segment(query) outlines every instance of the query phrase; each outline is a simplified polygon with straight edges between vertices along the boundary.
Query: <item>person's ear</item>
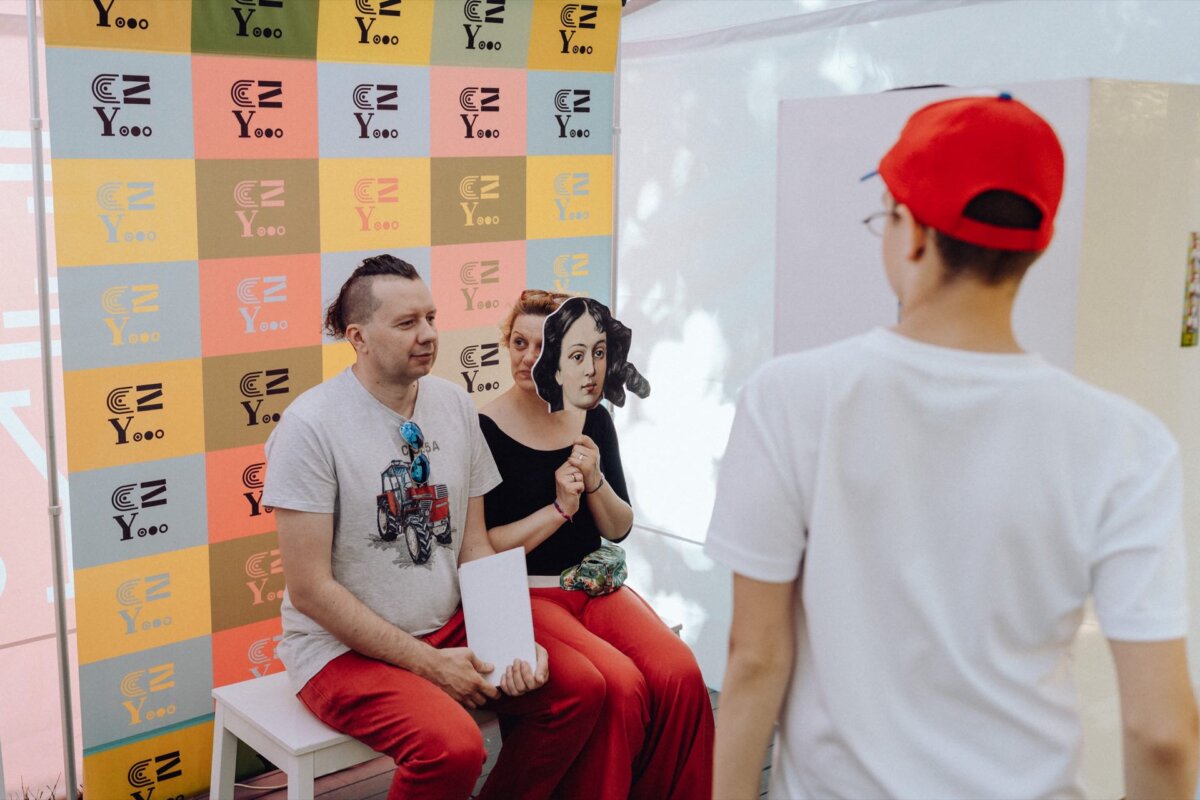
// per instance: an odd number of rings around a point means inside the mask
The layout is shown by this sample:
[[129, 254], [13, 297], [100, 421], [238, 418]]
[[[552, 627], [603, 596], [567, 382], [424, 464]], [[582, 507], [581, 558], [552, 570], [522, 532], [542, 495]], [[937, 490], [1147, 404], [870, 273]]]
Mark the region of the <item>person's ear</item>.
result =
[[906, 238], [905, 256], [907, 260], [914, 262], [920, 261], [924, 255], [927, 247], [931, 244], [929, 237], [929, 229], [915, 219], [908, 207], [903, 205], [897, 205], [896, 212], [900, 218], [900, 222]]
[[344, 339], [358, 352], [362, 350], [366, 344], [363, 332], [362, 326], [356, 323], [353, 323], [345, 327]]
[[558, 386], [562, 388], [561, 370], [556, 370], [554, 374], [555, 381]]

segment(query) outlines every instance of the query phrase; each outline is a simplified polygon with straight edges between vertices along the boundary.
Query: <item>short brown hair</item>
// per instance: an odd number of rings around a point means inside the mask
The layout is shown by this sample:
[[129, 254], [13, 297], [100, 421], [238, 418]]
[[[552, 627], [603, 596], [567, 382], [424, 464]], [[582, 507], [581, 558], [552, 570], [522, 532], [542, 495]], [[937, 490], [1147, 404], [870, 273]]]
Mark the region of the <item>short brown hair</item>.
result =
[[390, 254], [382, 254], [364, 259], [342, 286], [337, 296], [325, 311], [325, 330], [331, 337], [344, 338], [347, 325], [360, 323], [370, 318], [380, 304], [373, 292], [373, 278], [380, 276], [392, 276], [412, 280], [419, 280], [420, 276], [413, 265]]
[[[944, 280], [950, 281], [969, 276], [988, 285], [996, 285], [1012, 279], [1020, 279], [1043, 251], [1002, 250], [968, 243], [933, 228], [935, 244], [945, 270]], [[980, 193], [969, 202], [963, 212], [964, 217], [1002, 228], [1037, 230], [1042, 223], [1043, 214], [1034, 204], [1022, 196], [1007, 191], [991, 190]]]
[[513, 304], [508, 315], [500, 325], [502, 344], [507, 345], [511, 335], [513, 325], [517, 317], [522, 315], [547, 316], [557, 310], [561, 304], [572, 296], [567, 294], [536, 289], [525, 289]]

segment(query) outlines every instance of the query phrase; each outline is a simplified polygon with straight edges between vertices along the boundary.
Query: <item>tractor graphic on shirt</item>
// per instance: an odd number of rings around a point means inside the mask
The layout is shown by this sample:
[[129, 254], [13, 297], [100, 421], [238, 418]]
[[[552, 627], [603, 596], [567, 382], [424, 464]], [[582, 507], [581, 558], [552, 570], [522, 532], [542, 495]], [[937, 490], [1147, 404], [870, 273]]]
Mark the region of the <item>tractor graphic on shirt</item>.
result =
[[452, 533], [447, 488], [445, 484], [419, 485], [413, 480], [409, 462], [394, 459], [381, 474], [381, 491], [377, 498], [377, 526], [380, 539], [388, 542], [395, 541], [402, 533], [413, 564], [420, 565], [426, 563], [431, 557], [433, 539], [444, 545], [450, 545]]

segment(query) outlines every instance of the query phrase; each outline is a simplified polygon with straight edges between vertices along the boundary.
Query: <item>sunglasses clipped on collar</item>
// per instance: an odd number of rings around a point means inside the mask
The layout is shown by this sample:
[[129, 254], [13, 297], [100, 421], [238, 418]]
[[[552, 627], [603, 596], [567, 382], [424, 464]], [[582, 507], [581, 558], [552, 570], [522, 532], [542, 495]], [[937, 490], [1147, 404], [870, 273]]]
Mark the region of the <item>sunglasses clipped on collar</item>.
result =
[[425, 484], [428, 480], [430, 472], [430, 463], [426, 454], [422, 450], [424, 446], [424, 437], [420, 427], [414, 422], [408, 419], [400, 427], [400, 434], [413, 453], [417, 454], [412, 460], [409, 472], [414, 483], [421, 485]]

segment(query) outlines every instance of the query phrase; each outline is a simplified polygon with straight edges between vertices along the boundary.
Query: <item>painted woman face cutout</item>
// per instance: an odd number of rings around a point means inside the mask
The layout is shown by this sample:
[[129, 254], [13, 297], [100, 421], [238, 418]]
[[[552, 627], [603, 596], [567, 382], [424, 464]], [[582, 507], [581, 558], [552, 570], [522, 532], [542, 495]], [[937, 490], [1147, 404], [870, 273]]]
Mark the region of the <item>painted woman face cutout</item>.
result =
[[590, 314], [584, 313], [564, 333], [558, 367], [555, 376], [556, 383], [562, 388], [564, 404], [582, 410], [594, 408], [602, 400], [607, 364], [607, 336]]
[[613, 317], [607, 306], [592, 298], [570, 297], [555, 311], [545, 318], [542, 329], [542, 350], [530, 373], [538, 395], [547, 402], [551, 413], [568, 408], [591, 410], [605, 398], [618, 407], [624, 404], [627, 389], [640, 397], [647, 397], [650, 384], [627, 359], [632, 335], [629, 329]]

